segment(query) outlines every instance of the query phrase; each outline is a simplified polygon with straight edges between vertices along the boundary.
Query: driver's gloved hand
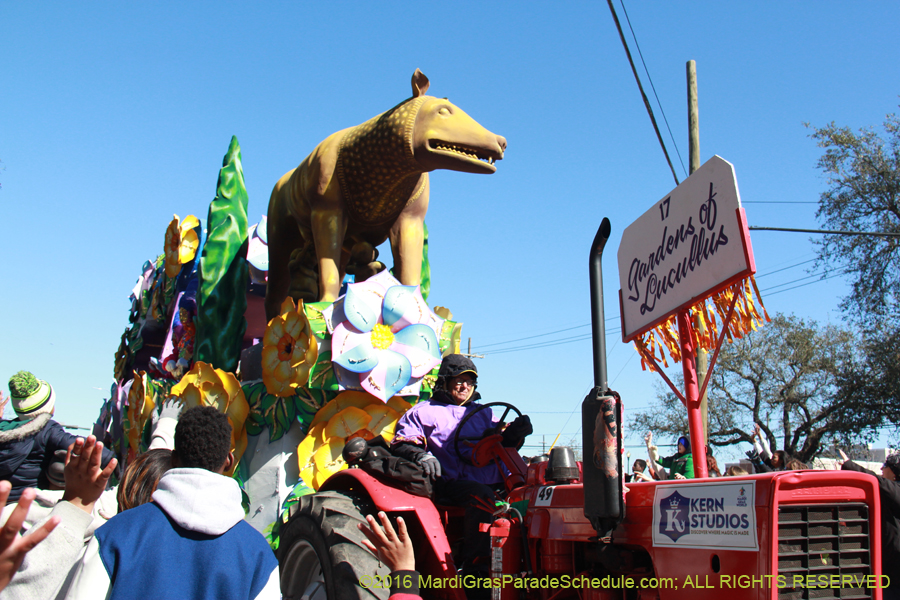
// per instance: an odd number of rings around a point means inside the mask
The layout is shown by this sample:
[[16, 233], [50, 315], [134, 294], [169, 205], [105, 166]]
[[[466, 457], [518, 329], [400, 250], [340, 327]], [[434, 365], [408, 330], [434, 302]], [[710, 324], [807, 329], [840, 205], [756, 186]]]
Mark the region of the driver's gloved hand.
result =
[[511, 422], [507, 428], [502, 433], [502, 447], [520, 447], [524, 441], [525, 437], [533, 433], [533, 427], [528, 415], [521, 415]]
[[441, 477], [442, 473], [441, 465], [437, 458], [428, 452], [426, 452], [419, 455], [416, 460], [417, 463], [422, 466], [426, 475], [435, 478]]

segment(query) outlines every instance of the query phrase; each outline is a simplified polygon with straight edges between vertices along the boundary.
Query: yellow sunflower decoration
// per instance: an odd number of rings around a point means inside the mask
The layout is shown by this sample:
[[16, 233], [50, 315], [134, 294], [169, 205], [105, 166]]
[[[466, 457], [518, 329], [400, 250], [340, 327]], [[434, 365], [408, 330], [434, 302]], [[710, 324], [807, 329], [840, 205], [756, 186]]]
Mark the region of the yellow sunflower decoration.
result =
[[167, 229], [165, 236], [165, 273], [170, 278], [177, 277], [183, 265], [193, 260], [199, 245], [199, 239], [194, 229], [200, 224], [199, 219], [193, 215], [188, 215], [180, 224], [178, 215], [174, 215]]
[[[192, 368], [171, 391], [171, 395], [181, 399], [186, 410], [195, 406], [213, 406], [227, 416], [232, 427], [231, 448], [235, 458], [234, 466], [237, 466], [247, 446], [247, 435], [245, 424], [250, 408], [240, 384], [233, 373], [223, 371], [203, 362], [196, 362]], [[226, 473], [230, 477], [234, 469]]]
[[298, 446], [297, 453], [301, 477], [308, 486], [317, 489], [333, 474], [348, 467], [341, 456], [345, 443], [353, 437], [361, 437], [368, 440], [381, 435], [388, 443], [393, 439], [395, 426], [400, 417], [410, 408], [410, 404], [397, 396], [390, 398], [387, 404], [367, 393], [355, 391], [345, 391], [320, 409], [311, 423], [306, 437]]
[[139, 451], [140, 443], [144, 428], [155, 407], [155, 400], [154, 395], [149, 389], [146, 371], [134, 372], [134, 379], [127, 398], [127, 424], [126, 435], [130, 448], [136, 456]]
[[280, 315], [272, 319], [268, 324], [263, 337], [262, 363], [263, 379], [268, 393], [280, 397], [295, 395], [295, 388], [307, 384], [310, 372], [318, 356], [318, 346], [305, 313], [302, 300], [296, 306], [293, 299], [289, 297], [282, 303]]

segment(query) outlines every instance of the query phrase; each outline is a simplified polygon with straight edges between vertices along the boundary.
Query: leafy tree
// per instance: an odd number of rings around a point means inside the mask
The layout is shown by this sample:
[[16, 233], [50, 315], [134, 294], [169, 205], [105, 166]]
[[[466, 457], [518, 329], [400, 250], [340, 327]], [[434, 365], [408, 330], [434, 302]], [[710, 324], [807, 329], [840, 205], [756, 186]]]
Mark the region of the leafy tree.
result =
[[[826, 176], [829, 187], [820, 197], [817, 217], [823, 227], [831, 230], [900, 233], [900, 118], [890, 113], [883, 124], [883, 136], [871, 128], [865, 128], [854, 134], [848, 127], [839, 127], [833, 122], [825, 127], [815, 128], [810, 136], [826, 151], [816, 165]], [[893, 237], [876, 237], [857, 235], [829, 235], [818, 241], [818, 265], [845, 269], [852, 279], [851, 294], [842, 302], [842, 308], [859, 322], [867, 326], [885, 317], [896, 317], [900, 306], [900, 286], [896, 285], [900, 274], [900, 239]]]
[[[844, 374], [839, 392], [842, 396], [864, 398], [865, 402], [852, 414], [847, 415], [847, 421], [852, 424], [855, 417], [867, 422], [872, 418], [881, 417], [894, 424], [900, 422], [900, 330], [897, 319], [900, 315], [900, 238], [856, 235], [829, 235], [818, 241], [818, 265], [845, 269], [852, 279], [851, 292], [842, 302], [841, 308], [862, 328], [864, 338], [861, 344], [865, 359], [857, 363], [856, 372]], [[823, 227], [834, 230], [900, 233], [900, 118], [891, 113], [885, 119], [881, 133], [867, 127], [856, 133], [832, 123], [822, 128], [813, 128], [811, 136], [825, 152], [816, 165], [826, 175], [829, 187], [820, 197], [817, 215]], [[870, 414], [860, 415], [863, 408]]]
[[[858, 341], [848, 330], [832, 326], [820, 327], [814, 322], [779, 314], [766, 326], [722, 348], [708, 388], [709, 406], [709, 443], [714, 446], [726, 446], [750, 441], [754, 422], [759, 422], [772, 450], [780, 449], [807, 463], [832, 443], [848, 444], [870, 439], [883, 417], [883, 410], [868, 402], [865, 395], [871, 389], [863, 382]], [[635, 415], [632, 427], [675, 436], [687, 432], [687, 410], [672, 392], [659, 395], [660, 404], [649, 411]]]

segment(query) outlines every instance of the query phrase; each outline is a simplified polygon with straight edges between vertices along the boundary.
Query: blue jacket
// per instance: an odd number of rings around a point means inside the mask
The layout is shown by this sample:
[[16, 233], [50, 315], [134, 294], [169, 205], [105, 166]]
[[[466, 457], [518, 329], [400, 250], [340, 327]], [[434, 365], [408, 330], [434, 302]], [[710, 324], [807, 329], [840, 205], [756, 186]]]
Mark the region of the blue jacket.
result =
[[202, 469], [176, 468], [168, 471], [161, 478], [152, 502], [118, 514], [97, 530], [74, 574], [67, 598], [106, 598], [113, 599], [152, 598], [156, 600], [244, 600], [280, 598], [278, 565], [274, 554], [263, 536], [244, 521], [240, 489], [234, 480]]
[[[66, 432], [60, 424], [50, 419], [51, 415], [41, 414], [28, 421], [1, 421], [0, 426], [0, 480], [9, 480], [13, 488], [6, 503], [17, 502], [25, 488], [32, 487], [48, 488], [47, 471], [56, 450], [65, 449], [76, 440], [76, 436]], [[113, 456], [112, 451], [104, 447], [102, 464], [105, 466]]]

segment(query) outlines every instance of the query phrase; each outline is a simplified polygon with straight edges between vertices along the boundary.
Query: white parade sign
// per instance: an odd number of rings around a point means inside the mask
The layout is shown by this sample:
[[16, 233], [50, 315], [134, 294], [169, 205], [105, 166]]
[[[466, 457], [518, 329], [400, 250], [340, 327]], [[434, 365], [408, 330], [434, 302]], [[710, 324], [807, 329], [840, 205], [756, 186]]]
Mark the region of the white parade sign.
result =
[[620, 298], [623, 340], [627, 342], [663, 321], [679, 310], [686, 308], [755, 272], [752, 251], [737, 187], [733, 166], [719, 156], [714, 156], [671, 192], [625, 229], [617, 255], [620, 281]]
[[735, 482], [708, 484], [662, 485], [656, 487], [653, 508], [652, 538], [654, 546], [759, 551], [755, 515], [755, 482], [750, 479]]

